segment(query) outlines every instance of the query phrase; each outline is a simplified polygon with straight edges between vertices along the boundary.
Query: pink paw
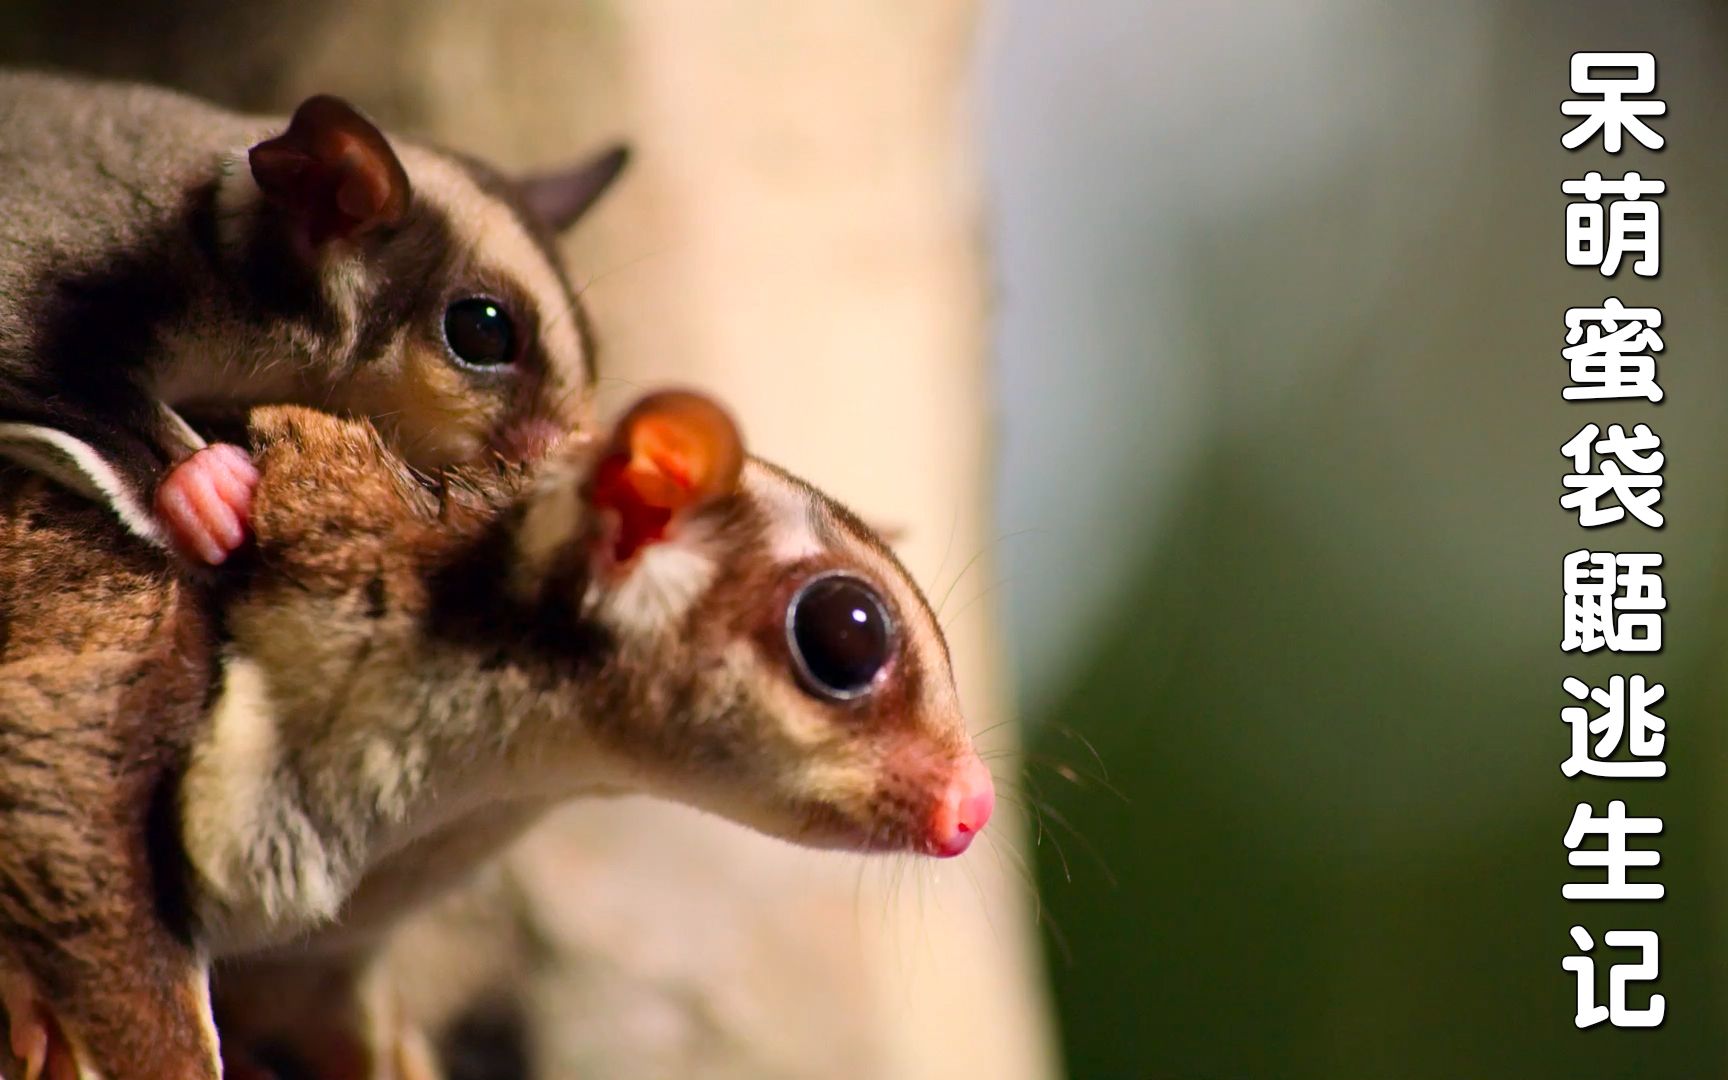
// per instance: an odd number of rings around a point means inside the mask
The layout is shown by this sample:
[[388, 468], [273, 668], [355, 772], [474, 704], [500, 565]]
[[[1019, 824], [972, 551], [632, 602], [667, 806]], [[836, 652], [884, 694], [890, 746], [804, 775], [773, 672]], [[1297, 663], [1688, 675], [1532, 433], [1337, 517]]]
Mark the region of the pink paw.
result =
[[246, 540], [253, 493], [259, 482], [259, 473], [245, 450], [229, 444], [211, 444], [174, 466], [160, 484], [155, 495], [155, 509], [176, 549], [189, 558], [210, 565], [219, 565]]

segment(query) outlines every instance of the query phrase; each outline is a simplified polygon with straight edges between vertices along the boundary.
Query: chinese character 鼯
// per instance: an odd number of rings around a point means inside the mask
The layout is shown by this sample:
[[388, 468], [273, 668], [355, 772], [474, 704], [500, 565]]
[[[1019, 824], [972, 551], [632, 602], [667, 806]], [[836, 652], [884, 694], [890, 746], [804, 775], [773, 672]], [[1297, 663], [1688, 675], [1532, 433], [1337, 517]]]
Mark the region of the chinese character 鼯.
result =
[[1667, 608], [1660, 575], [1654, 572], [1664, 559], [1660, 553], [1612, 553], [1581, 550], [1567, 554], [1563, 566], [1563, 651], [1592, 652], [1605, 647], [1613, 652], [1659, 652], [1662, 641], [1662, 612]]

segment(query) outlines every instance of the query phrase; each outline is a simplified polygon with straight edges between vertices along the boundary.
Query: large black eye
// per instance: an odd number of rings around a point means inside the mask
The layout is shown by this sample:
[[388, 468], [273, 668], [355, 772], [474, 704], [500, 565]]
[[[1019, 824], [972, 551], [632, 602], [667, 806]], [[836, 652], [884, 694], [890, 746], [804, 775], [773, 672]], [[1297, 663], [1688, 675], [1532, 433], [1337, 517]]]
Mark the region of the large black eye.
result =
[[477, 367], [496, 367], [514, 360], [515, 332], [509, 314], [499, 302], [483, 297], [470, 297], [453, 302], [446, 310], [444, 318], [444, 337], [451, 352], [460, 362]]
[[813, 692], [840, 701], [866, 694], [889, 658], [892, 646], [893, 625], [884, 603], [872, 587], [856, 578], [837, 573], [818, 577], [804, 585], [792, 599], [786, 617], [788, 643], [805, 685]]

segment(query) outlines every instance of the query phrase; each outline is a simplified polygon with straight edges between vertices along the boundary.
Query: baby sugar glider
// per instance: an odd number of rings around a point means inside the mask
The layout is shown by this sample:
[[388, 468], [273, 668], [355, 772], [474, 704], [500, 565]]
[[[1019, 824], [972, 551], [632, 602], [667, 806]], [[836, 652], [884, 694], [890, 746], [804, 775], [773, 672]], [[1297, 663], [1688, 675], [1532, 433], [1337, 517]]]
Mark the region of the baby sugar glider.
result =
[[462, 156], [388, 139], [353, 107], [328, 95], [308, 99], [286, 122], [240, 116], [165, 90], [28, 73], [0, 73], [0, 452], [113, 507], [131, 531], [205, 563], [220, 563], [243, 539], [254, 469], [237, 446], [207, 445], [191, 425], [238, 421], [257, 403], [299, 403], [371, 419], [415, 468], [435, 469], [497, 451], [514, 456], [572, 425], [591, 379], [585, 325], [550, 235], [574, 222], [616, 176], [625, 158], [620, 148], [569, 171], [516, 182]]
[[[252, 428], [262, 477], [252, 513], [260, 557], [222, 602], [220, 658], [174, 786], [192, 962], [65, 968], [31, 933], [39, 925], [72, 926], [129, 898], [138, 910], [164, 891], [110, 879], [100, 908], [63, 881], [39, 879], [31, 851], [0, 851], [0, 944], [12, 945], [13, 1043], [64, 1072], [74, 1064], [109, 1077], [216, 1077], [215, 1029], [235, 1076], [256, 1047], [312, 1076], [402, 1076], [414, 1038], [365, 987], [369, 962], [398, 919], [496, 853], [547, 810], [572, 797], [640, 792], [687, 804], [804, 846], [948, 856], [963, 853], [991, 816], [994, 789], [963, 722], [942, 630], [914, 582], [876, 536], [840, 505], [784, 471], [746, 455], [728, 415], [705, 397], [671, 391], [642, 399], [605, 437], [570, 441], [541, 462], [427, 489], [365, 424], [293, 407], [258, 410]], [[126, 1070], [88, 1032], [161, 1032], [150, 1046], [197, 1046], [144, 1072]], [[86, 772], [137, 754], [102, 742], [65, 766], [87, 788]], [[8, 793], [0, 770], [0, 796], [58, 807], [54, 777], [16, 775], [31, 791]], [[54, 724], [52, 705], [15, 723]], [[17, 557], [0, 531], [0, 566]]]

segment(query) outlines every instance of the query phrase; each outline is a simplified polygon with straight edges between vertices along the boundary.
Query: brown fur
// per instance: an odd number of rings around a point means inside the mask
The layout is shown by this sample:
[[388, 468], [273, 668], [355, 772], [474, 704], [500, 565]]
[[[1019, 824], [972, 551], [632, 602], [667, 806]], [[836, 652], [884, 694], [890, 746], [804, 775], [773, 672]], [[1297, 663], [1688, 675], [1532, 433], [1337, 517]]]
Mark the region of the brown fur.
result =
[[205, 972], [190, 937], [170, 780], [182, 767], [202, 710], [211, 656], [211, 627], [202, 607], [186, 588], [164, 575], [159, 556], [120, 534], [106, 512], [36, 478], [5, 468], [0, 471], [0, 771], [0, 966], [26, 970], [57, 1017], [107, 1077], [173, 1078], [215, 1076], [201, 992]]
[[[433, 470], [518, 445], [522, 433], [550, 423], [566, 431], [582, 420], [591, 384], [592, 347], [570, 282], [546, 233], [570, 225], [587, 203], [565, 205], [568, 215], [555, 223], [524, 218], [525, 193], [498, 196], [509, 182], [458, 157], [405, 141], [392, 144], [349, 109], [401, 184], [388, 222], [354, 235], [310, 240], [313, 210], [264, 193], [246, 153], [282, 130], [288, 121], [244, 117], [156, 88], [0, 71], [0, 253], [0, 454], [50, 474], [112, 506], [139, 536], [162, 542], [148, 505], [166, 469], [259, 404], [293, 402], [372, 419], [411, 464]], [[444, 315], [453, 302], [480, 297], [499, 303], [513, 326], [513, 351], [499, 363], [465, 364], [446, 347]], [[590, 201], [618, 171], [616, 152], [572, 169], [565, 179], [590, 181]], [[193, 421], [195, 435], [164, 406]], [[68, 451], [66, 436], [87, 452]]]
[[[82, 874], [112, 863], [99, 897], [80, 893], [56, 909], [65, 920], [53, 937], [92, 956], [88, 966], [54, 969], [51, 954], [18, 956], [83, 1043], [125, 1025], [196, 1030], [178, 1010], [148, 1021], [204, 953], [216, 960], [215, 998], [226, 1041], [317, 1058], [316, 1035], [387, 1053], [371, 1062], [380, 1077], [414, 1040], [390, 1033], [389, 1003], [363, 987], [371, 956], [401, 915], [470, 872], [554, 804], [572, 796], [638, 790], [685, 802], [804, 844], [921, 851], [934, 789], [971, 753], [934, 619], [892, 556], [829, 500], [757, 462], [747, 463], [741, 488], [698, 512], [657, 548], [680, 558], [602, 574], [592, 552], [608, 550], [604, 518], [579, 507], [596, 444], [572, 443], [538, 468], [470, 470], [429, 489], [365, 425], [288, 407], [258, 411], [252, 426], [264, 479], [255, 504], [256, 559], [216, 597], [197, 596], [88, 506], [7, 504], [5, 562], [10, 663], [58, 667], [55, 697], [14, 698], [12, 726], [39, 740], [72, 718], [95, 749], [79, 756], [77, 738], [53, 740], [65, 790], [113, 804], [94, 816], [71, 799], [61, 804], [70, 832], [0, 809], [0, 825], [17, 838], [0, 857], [9, 881], [25, 879], [31, 858], [51, 853]], [[903, 630], [879, 694], [839, 705], [804, 694], [789, 671], [781, 624], [789, 591], [809, 572], [836, 567], [877, 583]], [[187, 874], [176, 880], [146, 842], [163, 789], [172, 791]], [[118, 999], [92, 987], [124, 942], [155, 957], [156, 991], [111, 981]], [[524, 574], [523, 545], [537, 529], [555, 555]], [[26, 800], [44, 797], [30, 773], [0, 769]], [[187, 905], [164, 905], [164, 878], [182, 885]], [[93, 632], [109, 652], [75, 651]], [[50, 596], [83, 614], [49, 612]]]

